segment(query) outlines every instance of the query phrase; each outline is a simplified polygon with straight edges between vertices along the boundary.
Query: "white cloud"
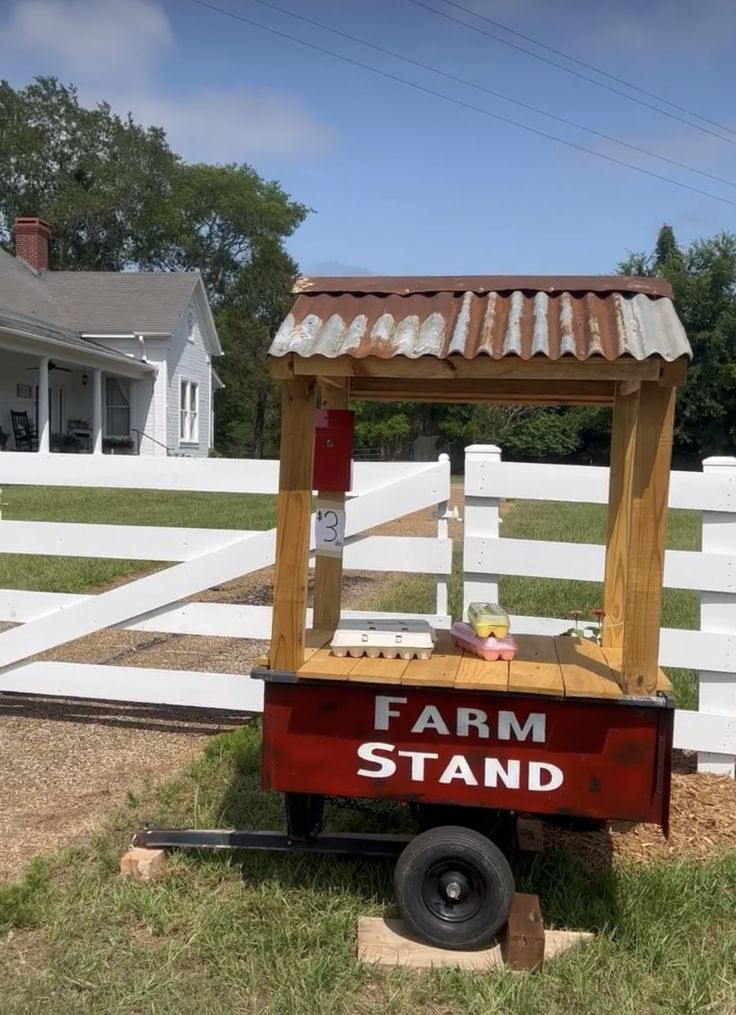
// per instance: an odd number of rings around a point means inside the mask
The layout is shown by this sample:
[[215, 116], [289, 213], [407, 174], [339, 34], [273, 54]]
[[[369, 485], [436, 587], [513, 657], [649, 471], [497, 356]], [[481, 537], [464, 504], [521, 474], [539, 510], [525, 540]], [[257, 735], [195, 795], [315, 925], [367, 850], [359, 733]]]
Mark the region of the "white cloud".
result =
[[606, 36], [609, 42], [618, 47], [662, 56], [674, 50], [687, 53], [689, 64], [701, 62], [711, 54], [727, 46], [732, 48], [736, 34], [736, 4], [731, 0], [698, 0], [697, 4], [689, 0], [649, 0], [645, 5], [638, 0], [621, 0], [617, 4], [605, 6], [605, 16], [607, 23]]
[[250, 160], [264, 156], [312, 153], [332, 145], [335, 137], [331, 128], [316, 119], [299, 97], [262, 89], [207, 90], [192, 88], [169, 93], [163, 85], [167, 58], [181, 59], [168, 15], [158, 0], [15, 0], [4, 19], [0, 13], [0, 67], [15, 84], [24, 85], [33, 75], [52, 74], [77, 84], [81, 101], [91, 106], [105, 99], [118, 114], [131, 113], [137, 122], [164, 127], [173, 149], [191, 161], [224, 162]]
[[187, 159], [211, 162], [248, 159], [269, 155], [311, 152], [331, 146], [334, 139], [332, 130], [315, 119], [299, 99], [274, 92], [210, 91], [197, 93], [189, 97], [131, 96], [128, 103], [135, 117], [143, 122], [164, 126], [173, 148]]
[[160, 6], [147, 0], [19, 0], [11, 8], [2, 32], [4, 43], [17, 52], [22, 52], [41, 61], [52, 61], [65, 73], [82, 76], [87, 79], [99, 76], [109, 79], [126, 78], [148, 72], [155, 62], [172, 49], [174, 41], [168, 17]]

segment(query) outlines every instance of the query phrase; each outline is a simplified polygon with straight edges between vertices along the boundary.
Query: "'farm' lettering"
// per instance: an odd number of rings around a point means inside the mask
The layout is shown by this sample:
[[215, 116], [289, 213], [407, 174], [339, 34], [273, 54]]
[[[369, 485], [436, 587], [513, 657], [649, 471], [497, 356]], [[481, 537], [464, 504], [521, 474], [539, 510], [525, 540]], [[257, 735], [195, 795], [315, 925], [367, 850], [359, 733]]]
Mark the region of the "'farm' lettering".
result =
[[438, 752], [398, 751], [393, 743], [369, 742], [358, 746], [358, 757], [368, 766], [359, 768], [357, 774], [362, 777], [373, 779], [389, 778], [397, 773], [400, 764], [404, 763], [393, 759], [406, 759], [410, 780], [414, 782], [432, 781], [445, 785], [460, 783], [470, 786], [496, 788], [500, 785], [510, 789], [524, 788], [537, 792], [549, 792], [557, 789], [563, 784], [564, 774], [558, 766], [545, 762], [510, 759], [505, 761], [491, 757], [482, 758], [482, 767], [474, 757], [472, 765], [463, 754], [453, 754], [448, 761], [441, 761]]
[[[412, 715], [411, 732], [415, 734], [430, 732], [443, 736], [474, 737], [480, 739], [490, 739], [494, 737], [501, 741], [523, 741], [530, 740], [535, 743], [544, 743], [546, 735], [546, 715], [540, 712], [532, 712], [521, 722], [513, 711], [503, 710], [498, 711], [495, 729], [492, 728], [488, 713], [481, 709], [459, 707], [452, 709], [445, 705], [443, 714], [438, 705], [424, 705], [419, 712]], [[400, 706], [407, 706], [409, 698], [405, 697], [376, 695], [374, 707], [374, 730], [379, 731], [389, 731], [392, 719], [400, 718], [404, 713]]]

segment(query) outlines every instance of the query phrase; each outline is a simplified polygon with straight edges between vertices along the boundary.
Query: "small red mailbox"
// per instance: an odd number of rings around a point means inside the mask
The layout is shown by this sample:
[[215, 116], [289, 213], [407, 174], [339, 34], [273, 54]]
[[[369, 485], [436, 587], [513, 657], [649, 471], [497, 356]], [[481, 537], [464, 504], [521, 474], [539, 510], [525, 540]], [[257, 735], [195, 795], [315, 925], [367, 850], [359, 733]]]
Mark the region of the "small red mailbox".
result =
[[351, 487], [351, 459], [354, 424], [354, 414], [351, 410], [333, 409], [318, 409], [315, 415], [315, 437], [313, 479], [313, 488], [320, 491], [348, 492]]

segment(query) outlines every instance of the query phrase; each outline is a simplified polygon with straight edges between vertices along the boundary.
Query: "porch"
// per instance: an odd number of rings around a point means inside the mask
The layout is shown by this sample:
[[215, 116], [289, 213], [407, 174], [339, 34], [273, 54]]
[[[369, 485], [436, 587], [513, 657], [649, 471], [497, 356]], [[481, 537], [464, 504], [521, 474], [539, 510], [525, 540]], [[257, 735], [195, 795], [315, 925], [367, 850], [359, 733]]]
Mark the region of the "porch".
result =
[[[104, 370], [102, 366], [75, 362], [64, 352], [58, 356], [41, 356], [5, 348], [0, 343], [0, 451], [31, 451], [84, 454], [166, 454], [166, 446], [157, 447], [156, 435], [146, 431], [152, 424], [154, 377], [150, 365], [131, 361], [132, 372], [125, 364], [122, 370], [116, 365]], [[147, 368], [142, 376], [139, 366]]]

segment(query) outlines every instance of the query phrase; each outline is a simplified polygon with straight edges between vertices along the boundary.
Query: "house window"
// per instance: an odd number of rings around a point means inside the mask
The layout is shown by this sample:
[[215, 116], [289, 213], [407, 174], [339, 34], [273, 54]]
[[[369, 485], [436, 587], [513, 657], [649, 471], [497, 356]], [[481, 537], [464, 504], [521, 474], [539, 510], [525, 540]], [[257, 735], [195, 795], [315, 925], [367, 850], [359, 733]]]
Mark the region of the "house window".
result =
[[112, 437], [129, 437], [131, 421], [130, 404], [130, 388], [129, 383], [126, 379], [109, 377], [106, 380], [106, 435]]
[[191, 381], [182, 380], [180, 386], [180, 443], [198, 443], [198, 385]]

